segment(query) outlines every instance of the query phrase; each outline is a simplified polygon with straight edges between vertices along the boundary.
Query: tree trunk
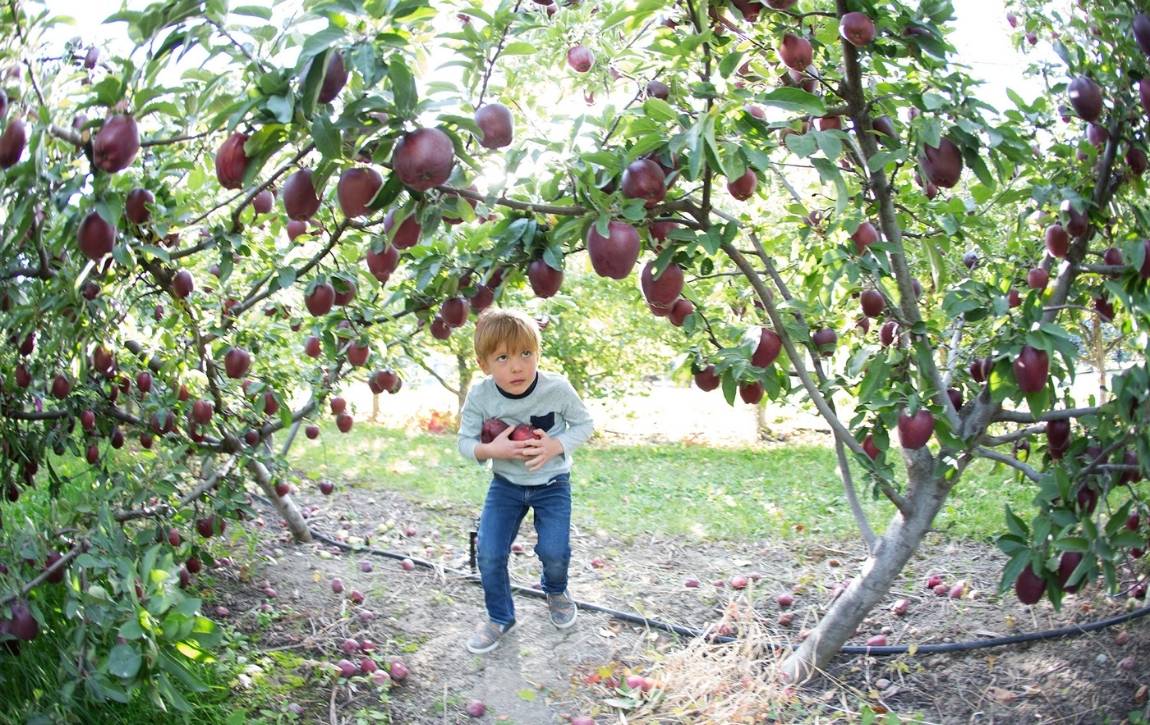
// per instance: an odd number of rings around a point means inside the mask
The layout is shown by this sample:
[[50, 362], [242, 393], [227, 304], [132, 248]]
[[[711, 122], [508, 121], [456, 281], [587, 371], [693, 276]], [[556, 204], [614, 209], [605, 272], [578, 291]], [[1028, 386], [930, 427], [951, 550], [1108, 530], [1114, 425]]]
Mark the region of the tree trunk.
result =
[[1093, 319], [1092, 351], [1095, 365], [1099, 378], [1099, 404], [1104, 404], [1108, 398], [1106, 380], [1106, 348], [1103, 337], [1103, 327], [1100, 315], [1095, 315]]
[[370, 418], [370, 422], [377, 422], [380, 406], [379, 402], [380, 394], [372, 394], [372, 410]]
[[854, 634], [858, 626], [875, 605], [886, 596], [907, 562], [919, 546], [948, 495], [948, 488], [942, 478], [932, 475], [930, 455], [908, 455], [908, 467], [911, 480], [908, 515], [896, 511], [885, 533], [878, 539], [871, 555], [863, 564], [860, 576], [853, 579], [809, 635], [784, 661], [781, 667], [783, 676], [794, 683], [807, 680], [828, 663]]
[[473, 371], [469, 364], [469, 358], [462, 352], [457, 352], [456, 357], [459, 379], [459, 383], [457, 389], [457, 409], [456, 413], [457, 419], [460, 416], [468, 394]]
[[307, 543], [312, 541], [312, 537], [305, 521], [290, 495], [281, 497], [276, 494], [270, 473], [262, 463], [253, 460], [248, 463], [248, 469], [266, 496], [272, 501], [281, 517], [283, 518], [297, 543]]

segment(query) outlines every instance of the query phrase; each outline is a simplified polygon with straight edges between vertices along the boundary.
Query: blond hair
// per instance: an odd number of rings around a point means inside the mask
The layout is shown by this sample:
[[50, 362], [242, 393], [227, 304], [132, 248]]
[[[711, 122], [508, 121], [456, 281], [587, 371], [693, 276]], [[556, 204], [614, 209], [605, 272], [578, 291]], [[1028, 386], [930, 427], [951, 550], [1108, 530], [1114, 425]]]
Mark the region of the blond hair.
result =
[[474, 345], [476, 355], [481, 361], [501, 350], [512, 352], [529, 350], [538, 355], [541, 345], [541, 337], [538, 325], [535, 320], [522, 311], [496, 308], [489, 308], [480, 314], [475, 324]]

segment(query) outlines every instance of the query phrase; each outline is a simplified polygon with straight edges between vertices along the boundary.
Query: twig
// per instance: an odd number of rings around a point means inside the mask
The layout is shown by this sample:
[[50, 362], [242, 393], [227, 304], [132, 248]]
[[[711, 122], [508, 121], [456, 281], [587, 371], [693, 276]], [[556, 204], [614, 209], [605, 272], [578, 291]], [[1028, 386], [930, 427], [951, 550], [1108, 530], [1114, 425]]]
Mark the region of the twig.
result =
[[1012, 467], [1020, 471], [1033, 481], [1038, 482], [1041, 480], [1041, 475], [1031, 467], [1025, 463], [1016, 459], [1012, 456], [1001, 453], [985, 447], [980, 446], [976, 448], [978, 454], [986, 458], [1000, 462]]

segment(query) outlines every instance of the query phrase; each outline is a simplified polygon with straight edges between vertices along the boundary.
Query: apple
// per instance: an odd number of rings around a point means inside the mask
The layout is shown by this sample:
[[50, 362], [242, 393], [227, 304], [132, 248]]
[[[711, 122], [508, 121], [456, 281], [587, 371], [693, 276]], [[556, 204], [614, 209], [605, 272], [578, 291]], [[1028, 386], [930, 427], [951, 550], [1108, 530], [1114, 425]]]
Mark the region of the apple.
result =
[[865, 316], [872, 318], [876, 318], [885, 308], [885, 302], [881, 293], [874, 289], [865, 289], [860, 295], [860, 302], [862, 310]]
[[225, 370], [227, 377], [234, 379], [240, 379], [247, 373], [251, 365], [251, 355], [246, 350], [236, 347], [232, 347], [226, 352], [224, 360]]
[[739, 393], [740, 397], [746, 404], [753, 405], [757, 404], [762, 399], [764, 392], [762, 384], [756, 381], [752, 382], [739, 384]]
[[309, 293], [305, 294], [305, 304], [309, 312], [314, 316], [321, 316], [327, 314], [331, 309], [334, 303], [335, 292], [333, 287], [327, 280], [314, 285]]
[[17, 163], [21, 158], [27, 142], [27, 134], [24, 121], [19, 118], [13, 118], [8, 123], [4, 131], [0, 136], [0, 169], [8, 169]]
[[414, 570], [415, 566], [414, 562], [410, 558], [406, 558], [401, 561], [401, 568], [405, 571], [410, 571]]
[[896, 600], [891, 607], [892, 614], [900, 617], [906, 615], [909, 609], [909, 599], [901, 598]]
[[483, 421], [481, 428], [480, 439], [482, 443], [490, 443], [505, 430], [511, 426], [497, 418], [489, 418]]
[[496, 149], [504, 147], [510, 144], [513, 138], [514, 122], [510, 110], [501, 103], [491, 103], [483, 106], [475, 111], [474, 120], [480, 130], [479, 143], [484, 147], [490, 149]]
[[452, 327], [443, 319], [442, 315], [437, 314], [432, 321], [430, 325], [430, 331], [433, 337], [440, 340], [445, 340], [449, 339], [451, 335]]
[[930, 182], [939, 187], [950, 188], [956, 185], [961, 175], [963, 168], [963, 161], [961, 153], [956, 145], [947, 138], [942, 137], [937, 148], [924, 143], [923, 152], [919, 159], [919, 164], [925, 176]]
[[1020, 306], [1022, 301], [1021, 296], [1017, 289], [1011, 287], [1008, 291], [1006, 298], [1009, 310]]
[[244, 146], [248, 139], [247, 135], [237, 131], [230, 135], [218, 149], [215, 159], [216, 178], [225, 189], [239, 189], [242, 184], [249, 160], [244, 151]]
[[536, 296], [540, 298], [548, 298], [554, 296], [559, 290], [563, 280], [563, 272], [553, 268], [541, 258], [533, 260], [529, 265], [527, 274], [529, 282]]
[[364, 260], [370, 272], [381, 284], [385, 284], [398, 266], [399, 260], [399, 254], [398, 249], [395, 245], [384, 242], [384, 246], [378, 251], [374, 250], [377, 243], [369, 246], [364, 256]]
[[754, 193], [757, 186], [757, 177], [753, 169], [747, 168], [743, 175], [735, 179], [728, 181], [727, 188], [729, 193], [737, 200], [744, 201], [750, 198]]
[[961, 410], [964, 401], [962, 394], [957, 388], [948, 388], [946, 392], [949, 399], [952, 405], [956, 411]]
[[899, 326], [896, 320], [888, 320], [880, 327], [879, 336], [880, 342], [884, 347], [888, 347], [895, 342], [899, 334]]
[[193, 421], [202, 425], [206, 425], [211, 421], [214, 411], [214, 407], [212, 402], [203, 399], [194, 401], [191, 412], [191, 417]]
[[365, 344], [361, 345], [353, 342], [348, 345], [347, 352], [347, 359], [350, 365], [357, 367], [365, 365], [370, 355], [371, 350], [370, 345]]
[[976, 251], [970, 250], [964, 254], [962, 259], [963, 263], [968, 269], [972, 270], [979, 264], [979, 256]]
[[1075, 570], [1083, 559], [1083, 553], [1066, 551], [1061, 554], [1058, 570], [1058, 581], [1061, 588], [1068, 593], [1076, 593], [1080, 588], [1081, 584], [1070, 586], [1066, 585]]
[[171, 285], [173, 295], [180, 299], [186, 298], [193, 292], [195, 287], [194, 280], [190, 272], [182, 268], [173, 276]]
[[1027, 285], [1032, 289], [1042, 291], [1047, 287], [1049, 280], [1049, 272], [1045, 269], [1040, 267], [1036, 267], [1029, 270], [1027, 276]]
[[860, 255], [864, 253], [869, 246], [875, 243], [879, 240], [878, 230], [870, 221], [863, 221], [850, 238], [855, 243], [856, 252]]
[[[294, 221], [303, 222], [313, 218], [322, 203], [314, 186], [313, 175], [311, 169], [299, 169], [290, 175], [284, 183], [282, 191], [283, 195], [283, 205], [288, 218]], [[305, 227], [300, 227], [298, 233], [302, 233]], [[289, 237], [293, 237], [289, 229]]]
[[142, 225], [150, 219], [152, 206], [155, 200], [154, 195], [146, 189], [140, 188], [134, 188], [127, 196], [125, 200], [125, 217], [131, 222], [137, 225]]
[[842, 121], [841, 116], [835, 115], [833, 116], [825, 116], [817, 119], [817, 126], [820, 131], [833, 130], [842, 130]]
[[214, 515], [209, 516], [197, 519], [195, 523], [196, 529], [202, 538], [209, 538], [215, 534], [222, 534], [225, 529], [225, 520]]
[[1105, 321], [1112, 322], [1115, 314], [1112, 304], [1104, 294], [1094, 298], [1093, 302], [1094, 308], [1101, 318]]
[[349, 432], [353, 424], [353, 420], [352, 416], [346, 413], [342, 413], [336, 416], [336, 422], [337, 428], [341, 433], [345, 433]]
[[1049, 359], [1046, 351], [1037, 349], [1025, 344], [1013, 364], [1014, 376], [1019, 387], [1023, 392], [1028, 394], [1038, 392], [1046, 386], [1049, 370]]
[[346, 408], [347, 402], [344, 398], [338, 396], [332, 398], [329, 404], [332, 415], [338, 415], [345, 412]]
[[655, 262], [651, 261], [645, 265], [640, 276], [641, 286], [644, 296], [650, 305], [669, 307], [679, 296], [683, 289], [684, 277], [682, 268], [672, 261], [656, 278], [654, 274]]
[[463, 296], [455, 296], [447, 299], [442, 303], [440, 310], [440, 314], [446, 323], [452, 327], [459, 327], [466, 323], [468, 316], [468, 307], [467, 302]]
[[720, 377], [716, 374], [714, 365], [709, 365], [704, 368], [694, 373], [694, 381], [697, 387], [704, 391], [708, 392], [714, 390], [720, 385], [721, 381]]
[[575, 45], [568, 50], [567, 55], [567, 61], [569, 66], [578, 73], [585, 73], [589, 71], [594, 63], [594, 55], [591, 50], [582, 45]]
[[396, 145], [392, 158], [392, 167], [401, 182], [416, 192], [424, 192], [446, 182], [450, 176], [455, 163], [453, 143], [449, 135], [437, 128], [421, 128], [404, 135]]
[[651, 79], [646, 86], [646, 96], [656, 98], [663, 100], [668, 100], [670, 93], [670, 88], [664, 83], [655, 79]]
[[876, 29], [873, 20], [862, 12], [855, 11], [846, 13], [840, 18], [839, 36], [857, 48], [865, 46], [874, 40], [876, 33]]
[[326, 65], [320, 90], [317, 97], [319, 103], [328, 103], [335, 99], [346, 84], [348, 77], [348, 73], [341, 52], [331, 52]]
[[1104, 251], [1103, 259], [1105, 264], [1113, 266], [1120, 266], [1124, 264], [1124, 259], [1121, 250], [1115, 247], [1109, 247]]
[[1102, 147], [1109, 139], [1109, 132], [1104, 126], [1094, 123], [1090, 123], [1087, 128], [1087, 139], [1089, 143], [1097, 148]]
[[673, 304], [667, 316], [670, 322], [677, 327], [681, 327], [684, 323], [687, 317], [694, 313], [695, 307], [692, 302], [684, 298], [680, 297]]
[[886, 146], [891, 147], [898, 145], [898, 135], [894, 126], [893, 122], [889, 116], [881, 116], [872, 120], [872, 129], [878, 136], [879, 141]]
[[407, 678], [410, 673], [409, 668], [399, 659], [393, 659], [390, 664], [388, 670], [390, 676], [393, 681], [401, 682]]
[[779, 57], [785, 65], [796, 71], [802, 72], [811, 65], [813, 58], [813, 50], [809, 40], [787, 32], [778, 50]]
[[780, 608], [786, 609], [791, 607], [793, 604], [795, 599], [793, 595], [787, 591], [776, 596], [776, 602]]
[[140, 147], [140, 141], [137, 123], [134, 118], [128, 115], [116, 115], [106, 121], [92, 139], [92, 159], [95, 166], [109, 173], [115, 173], [128, 167], [134, 159]]
[[759, 341], [751, 357], [751, 364], [756, 367], [765, 368], [770, 366], [777, 358], [781, 350], [782, 344], [781, 338], [772, 330], [768, 328], [761, 328]]
[[1042, 598], [1046, 585], [1044, 579], [1034, 572], [1031, 566], [1026, 566], [1016, 579], [1014, 586], [1017, 597], [1023, 604], [1030, 605], [1036, 604]]
[[59, 399], [64, 399], [71, 393], [71, 382], [64, 374], [57, 374], [52, 382], [51, 389], [52, 395]]
[[591, 259], [592, 267], [600, 276], [623, 280], [631, 271], [637, 261], [640, 249], [640, 240], [637, 230], [631, 225], [624, 222], [610, 221], [608, 227], [608, 233], [605, 237], [599, 233], [594, 224], [589, 226], [585, 235], [586, 247]]
[[270, 212], [274, 203], [275, 193], [268, 189], [263, 189], [253, 198], [251, 204], [254, 211], [258, 214], [266, 214]]
[[733, 589], [740, 590], [745, 589], [748, 585], [749, 581], [746, 575], [734, 575], [730, 580], [730, 585]]
[[32, 381], [32, 377], [30, 373], [23, 364], [17, 364], [14, 371], [14, 379], [17, 386], [21, 388], [25, 388], [29, 387]]
[[686, 588], [699, 588], [700, 582], [697, 578], [693, 577], [689, 577], [684, 580], [683, 586]]
[[645, 208], [652, 208], [662, 200], [666, 194], [665, 177], [663, 169], [653, 161], [645, 158], [634, 160], [624, 171], [620, 185], [620, 189], [624, 197], [646, 199]]
[[392, 229], [395, 225], [395, 210], [391, 210], [384, 218], [384, 229], [389, 238], [396, 249], [404, 249], [409, 248], [417, 244], [420, 238], [422, 230], [416, 215], [413, 213], [406, 216], [393, 233]]
[[1052, 256], [1059, 258], [1065, 257], [1069, 249], [1070, 239], [1069, 235], [1060, 223], [1055, 223], [1047, 227], [1045, 234], [1045, 244], [1046, 248]]
[[869, 458], [876, 460], [881, 454], [881, 452], [874, 440], [873, 435], [868, 434], [865, 438], [862, 444], [862, 448]]
[[107, 221], [97, 211], [92, 211], [84, 217], [77, 230], [77, 240], [81, 251], [88, 259], [97, 262], [112, 251], [117, 233], [116, 227]]
[[816, 331], [811, 338], [812, 342], [823, 356], [828, 356], [832, 355], [838, 339], [837, 333], [832, 329], [824, 327]]
[[509, 436], [509, 439], [515, 441], [524, 441], [541, 438], [541, 436], [537, 435], [534, 428], [528, 424], [517, 424]]
[[933, 434], [935, 423], [932, 413], [925, 409], [921, 409], [911, 416], [905, 413], [900, 415], [897, 422], [900, 444], [905, 449], [915, 450], [924, 447]]
[[1078, 76], [1068, 86], [1069, 99], [1077, 114], [1084, 120], [1088, 122], [1094, 122], [1100, 117], [1103, 109], [1103, 102], [1101, 90], [1095, 82], [1086, 76]]
[[974, 359], [970, 365], [969, 371], [974, 381], [978, 383], [985, 382], [991, 372], [993, 364], [993, 360], [988, 357]]
[[337, 186], [337, 197], [341, 210], [346, 217], [353, 218], [367, 214], [369, 205], [378, 192], [382, 185], [382, 179], [379, 173], [370, 167], [359, 166], [347, 169], [341, 174]]

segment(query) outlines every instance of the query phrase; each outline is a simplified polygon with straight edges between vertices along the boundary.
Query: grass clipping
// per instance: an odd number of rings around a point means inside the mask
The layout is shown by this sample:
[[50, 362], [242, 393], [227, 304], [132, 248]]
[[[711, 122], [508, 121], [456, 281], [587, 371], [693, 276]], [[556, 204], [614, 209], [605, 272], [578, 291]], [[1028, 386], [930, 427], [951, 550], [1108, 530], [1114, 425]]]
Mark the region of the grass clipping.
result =
[[[705, 627], [704, 636], [692, 640], [688, 646], [669, 655], [652, 673], [658, 685], [660, 696], [647, 701], [627, 718], [629, 722], [755, 723], [777, 717], [796, 697], [795, 688], [782, 680], [778, 667], [787, 654], [786, 639], [744, 598], [727, 604], [722, 619]], [[721, 643], [712, 641], [713, 635], [735, 635], [735, 641]]]

